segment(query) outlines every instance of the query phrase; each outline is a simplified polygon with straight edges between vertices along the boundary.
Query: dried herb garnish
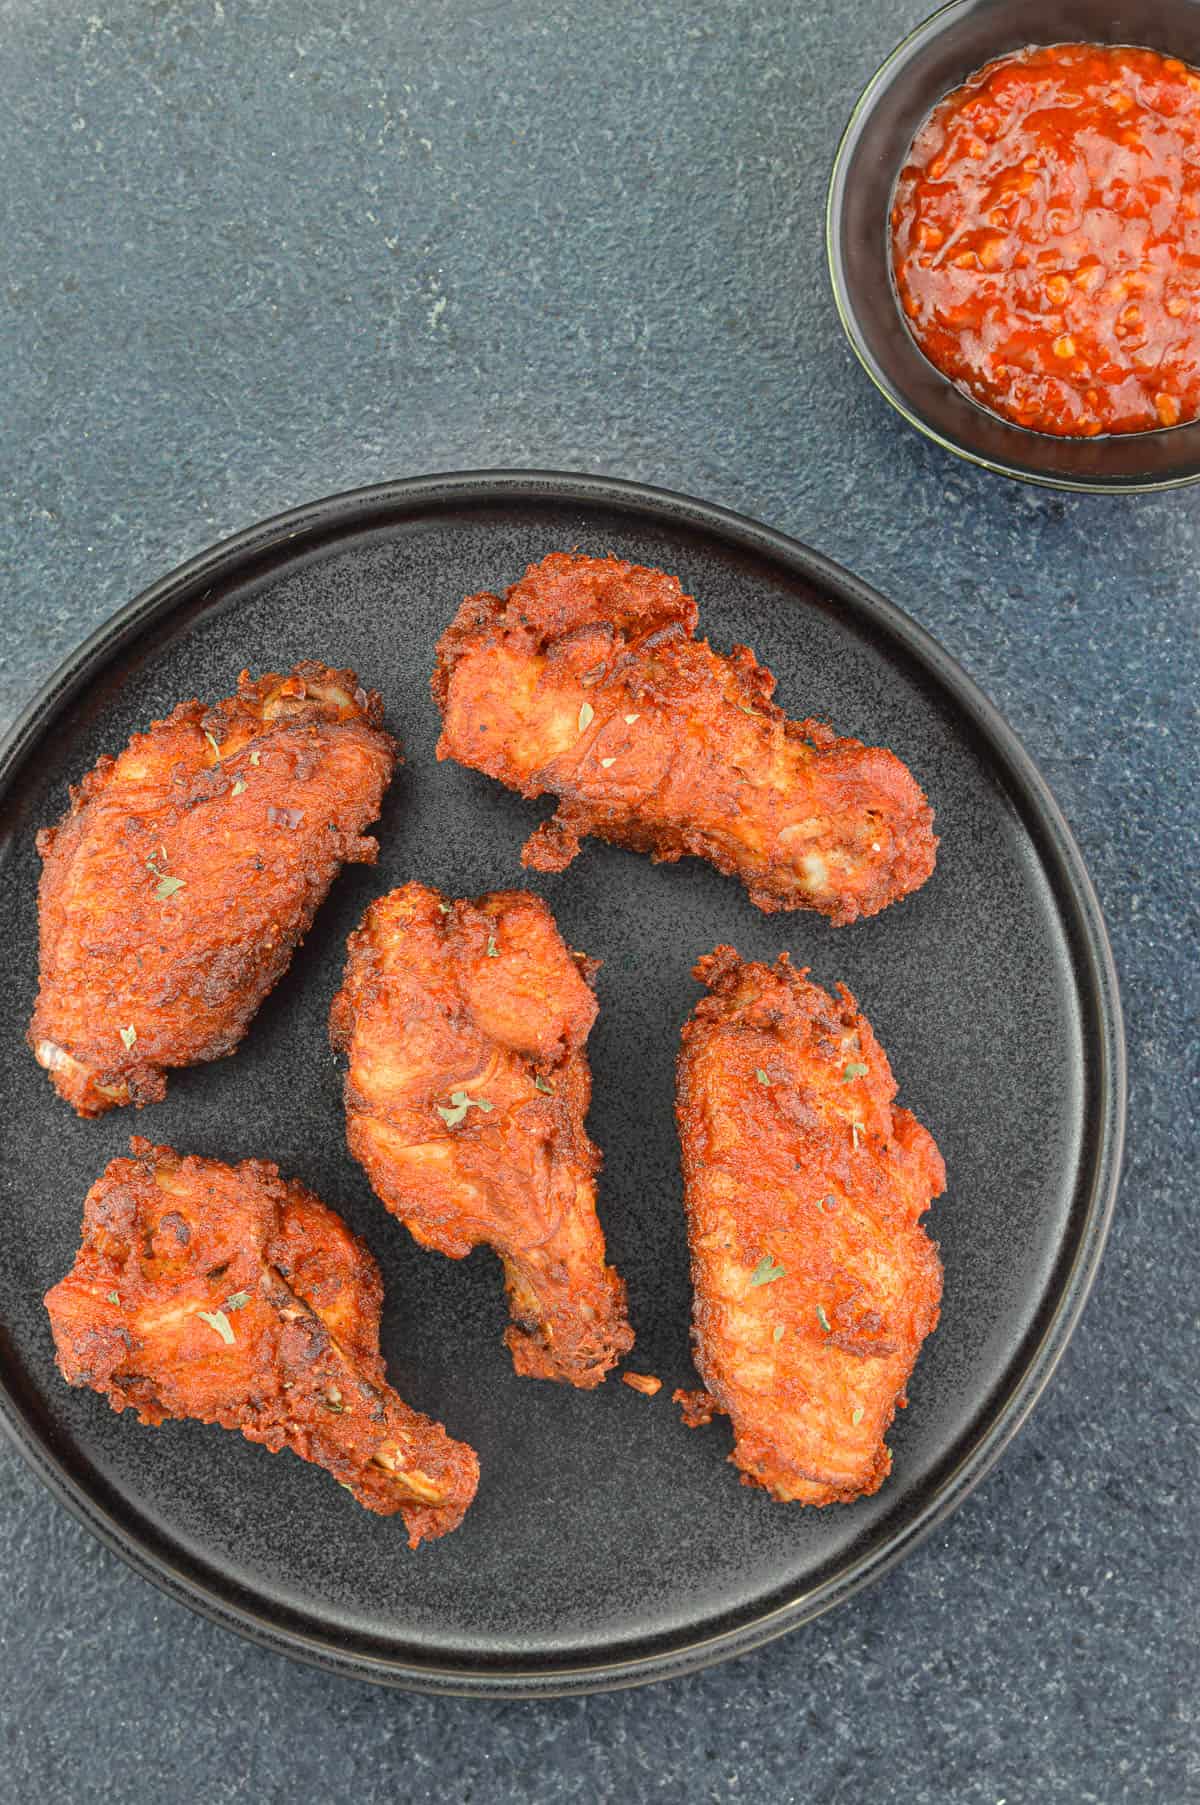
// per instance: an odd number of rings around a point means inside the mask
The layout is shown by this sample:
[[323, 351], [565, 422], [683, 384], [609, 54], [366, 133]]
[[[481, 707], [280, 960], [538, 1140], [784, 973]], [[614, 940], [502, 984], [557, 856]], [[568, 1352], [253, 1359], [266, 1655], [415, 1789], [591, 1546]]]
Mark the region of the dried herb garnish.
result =
[[131, 1049], [136, 1041], [137, 1037], [136, 1027], [131, 1024], [127, 1027], [123, 1027], [119, 1029], [120, 1037], [124, 1046], [127, 1050]]
[[816, 1305], [816, 1315], [821, 1326], [826, 1334], [831, 1334], [831, 1325], [823, 1305]]
[[255, 749], [250, 752], [249, 761], [251, 765], [257, 767], [260, 762], [260, 754], [259, 750]]
[[769, 1085], [771, 1081], [763, 1068], [756, 1068], [755, 1075], [759, 1083], [765, 1086]]
[[470, 1097], [466, 1091], [460, 1089], [451, 1093], [449, 1106], [436, 1105], [437, 1110], [448, 1127], [457, 1126], [463, 1121], [469, 1109], [475, 1107], [486, 1113], [490, 1113], [493, 1108], [492, 1103], [482, 1098], [478, 1099]]
[[226, 1299], [222, 1307], [225, 1312], [235, 1311], [242, 1308], [250, 1301], [251, 1293], [245, 1289], [233, 1294]]
[[864, 1410], [862, 1406], [857, 1406], [852, 1413], [851, 1422], [856, 1427], [861, 1421], [864, 1414]]
[[493, 958], [500, 956], [495, 936], [490, 934], [488, 938], [486, 949], [486, 956]]
[[586, 701], [580, 707], [578, 718], [578, 730], [581, 734], [590, 724], [594, 718], [594, 709], [590, 703]]
[[438, 906], [439, 911], [444, 915], [451, 913], [451, 905], [443, 901], [439, 901]]
[[783, 1338], [785, 1331], [784, 1325], [779, 1324], [774, 1327], [772, 1339], [774, 1343], [778, 1344]]
[[120, 1301], [119, 1294], [115, 1291], [111, 1291], [106, 1294], [107, 1301], [119, 1306]]
[[155, 890], [154, 894], [157, 899], [164, 900], [172, 896], [185, 885], [185, 880], [175, 876], [165, 875], [160, 878]]
[[606, 757], [599, 761], [603, 768], [610, 768], [615, 762], [615, 757]]
[[339, 1388], [331, 1385], [323, 1401], [328, 1409], [337, 1414], [344, 1413], [345, 1407], [342, 1401], [342, 1395]]
[[212, 733], [208, 730], [204, 730], [204, 736], [212, 749], [214, 755], [219, 763], [221, 759], [221, 750], [218, 742]]
[[235, 1337], [231, 1326], [223, 1310], [219, 1309], [214, 1312], [199, 1311], [199, 1317], [203, 1320], [218, 1333], [224, 1342], [230, 1346], [234, 1343]]
[[245, 791], [247, 786], [244, 780], [240, 776], [234, 781], [231, 794], [236, 797]]
[[784, 1276], [786, 1269], [781, 1265], [776, 1265], [769, 1256], [762, 1256], [748, 1282], [750, 1288], [770, 1283]]
[[624, 721], [628, 724], [634, 724], [641, 716], [637, 713], [633, 713], [624, 715]]
[[869, 1068], [864, 1062], [849, 1062], [845, 1067], [843, 1073], [843, 1082], [850, 1082], [867, 1074]]
[[547, 1082], [541, 1074], [536, 1074], [534, 1080], [535, 1088], [549, 1095], [554, 1095], [553, 1087]]
[[853, 1121], [851, 1124], [852, 1139], [854, 1148], [857, 1149], [859, 1145], [861, 1137], [865, 1132], [864, 1124], [858, 1121]]

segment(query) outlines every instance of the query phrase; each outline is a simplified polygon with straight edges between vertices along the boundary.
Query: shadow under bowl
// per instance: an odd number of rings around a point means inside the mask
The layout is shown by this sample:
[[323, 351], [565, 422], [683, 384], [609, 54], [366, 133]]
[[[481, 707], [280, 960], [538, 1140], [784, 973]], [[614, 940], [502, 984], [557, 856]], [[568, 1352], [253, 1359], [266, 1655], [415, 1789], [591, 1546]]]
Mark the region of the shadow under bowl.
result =
[[1157, 431], [1065, 439], [1023, 428], [994, 415], [962, 392], [925, 357], [909, 331], [898, 302], [891, 268], [890, 211], [894, 186], [915, 133], [938, 102], [987, 62], [1028, 45], [1079, 42], [1141, 45], [1200, 66], [1200, 0], [1139, 0], [1121, 5], [1099, 0], [954, 0], [922, 23], [893, 53], [865, 88], [849, 120], [834, 162], [827, 206], [827, 253], [835, 300], [850, 343], [877, 387], [906, 419], [935, 442], [963, 458], [1015, 479], [1066, 489], [1111, 492], [1169, 488], [1200, 480], [1200, 421]]

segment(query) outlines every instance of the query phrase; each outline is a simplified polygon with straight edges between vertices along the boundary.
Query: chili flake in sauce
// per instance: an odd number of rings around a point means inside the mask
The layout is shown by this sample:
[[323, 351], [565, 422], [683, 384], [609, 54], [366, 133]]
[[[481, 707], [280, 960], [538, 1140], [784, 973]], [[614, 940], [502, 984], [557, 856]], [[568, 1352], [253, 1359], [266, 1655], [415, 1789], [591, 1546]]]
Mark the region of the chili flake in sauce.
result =
[[986, 65], [936, 107], [917, 134], [898, 180], [891, 213], [893, 266], [900, 300], [916, 342], [931, 362], [978, 402], [1022, 426], [1065, 437], [1144, 431], [1200, 418], [1200, 73], [1150, 49], [1079, 44], [1027, 48]]

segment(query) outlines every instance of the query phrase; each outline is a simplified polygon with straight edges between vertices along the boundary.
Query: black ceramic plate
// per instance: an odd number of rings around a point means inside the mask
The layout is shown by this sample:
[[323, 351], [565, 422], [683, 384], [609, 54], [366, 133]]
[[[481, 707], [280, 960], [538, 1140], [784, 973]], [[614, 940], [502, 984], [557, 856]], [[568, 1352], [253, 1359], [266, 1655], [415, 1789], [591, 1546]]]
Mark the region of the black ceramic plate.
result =
[[[4, 1422], [51, 1490], [140, 1571], [225, 1624], [346, 1673], [437, 1690], [516, 1694], [636, 1683], [743, 1651], [834, 1604], [896, 1559], [965, 1495], [1014, 1432], [1064, 1349], [1101, 1251], [1119, 1160], [1124, 1078], [1118, 1000], [1102, 923], [1079, 856], [1046, 789], [1009, 730], [951, 659], [900, 611], [828, 560], [761, 526], [685, 498], [597, 478], [495, 472], [398, 483], [317, 503], [244, 533], [163, 580], [92, 637], [31, 707], [3, 749], [0, 851], [3, 1252], [0, 1275]], [[465, 592], [505, 586], [547, 550], [577, 546], [666, 567], [700, 598], [702, 626], [720, 648], [745, 639], [777, 673], [784, 706], [898, 751], [932, 796], [942, 840], [937, 873], [923, 891], [871, 921], [835, 931], [814, 915], [761, 916], [736, 885], [694, 860], [668, 867], [591, 841], [567, 874], [537, 880], [570, 943], [602, 959], [590, 1129], [606, 1156], [601, 1209], [612, 1257], [627, 1279], [638, 1344], [630, 1364], [665, 1381], [653, 1401], [612, 1379], [595, 1394], [515, 1378], [500, 1338], [506, 1316], [498, 1263], [482, 1250], [460, 1265], [420, 1251], [373, 1196], [344, 1150], [339, 1076], [325, 1033], [347, 934], [372, 896], [416, 876], [465, 895], [525, 882], [517, 851], [541, 812], [481, 777], [432, 757], [439, 723], [427, 688], [434, 641]], [[671, 1097], [678, 1030], [698, 995], [689, 967], [719, 941], [766, 959], [785, 947], [822, 982], [848, 981], [889, 1052], [902, 1092], [944, 1150], [950, 1189], [930, 1219], [945, 1262], [945, 1306], [892, 1435], [894, 1474], [874, 1499], [818, 1512], [780, 1506], [737, 1483], [727, 1425], [687, 1432], [669, 1394], [690, 1383], [688, 1268]], [[409, 760], [385, 803], [379, 867], [345, 872], [293, 966], [234, 1058], [173, 1076], [163, 1105], [83, 1123], [56, 1098], [22, 1043], [36, 980], [35, 829], [62, 812], [69, 782], [180, 698], [228, 694], [242, 666], [285, 668], [305, 656], [353, 666], [383, 694]], [[58, 1379], [41, 1294], [72, 1263], [85, 1189], [134, 1130], [209, 1157], [269, 1156], [342, 1211], [377, 1253], [385, 1278], [384, 1352], [397, 1389], [480, 1450], [480, 1495], [457, 1534], [410, 1554], [398, 1520], [369, 1516], [316, 1468], [193, 1423], [146, 1429]]]

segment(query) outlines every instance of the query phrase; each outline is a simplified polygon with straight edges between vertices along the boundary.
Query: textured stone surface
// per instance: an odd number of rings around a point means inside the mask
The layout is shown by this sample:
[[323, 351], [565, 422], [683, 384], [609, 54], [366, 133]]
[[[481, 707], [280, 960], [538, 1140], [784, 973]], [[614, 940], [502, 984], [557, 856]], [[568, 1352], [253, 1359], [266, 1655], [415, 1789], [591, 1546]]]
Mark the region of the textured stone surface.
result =
[[869, 1792], [915, 1802], [1182, 1800], [1200, 1795], [1196, 1671], [1196, 958], [1194, 761], [1200, 492], [1116, 501], [1027, 491], [954, 463], [896, 422], [841, 342], [820, 252], [823, 186], [838, 131], [858, 88], [920, 6], [643, 6], [314, 5], [307, 0], [77, 7], [0, 0], [0, 166], [4, 167], [0, 539], [5, 607], [0, 706], [9, 718], [77, 639], [145, 583], [215, 538], [291, 503], [364, 481], [428, 469], [507, 464], [591, 468], [680, 487], [767, 518], [844, 560], [910, 610], [957, 654], [1007, 714], [1058, 793], [1096, 878], [1123, 977], [1132, 1070], [1128, 1173], [1098, 1290], [1050, 1391], [1000, 1466], [949, 1524], [870, 1594], [739, 1664], [647, 1691], [561, 1703], [490, 1705], [389, 1695], [290, 1665], [196, 1619], [133, 1577], [59, 1510], [7, 1449], [0, 1450], [0, 1668], [6, 1793], [83, 1800], [270, 1799], [853, 1799]]

